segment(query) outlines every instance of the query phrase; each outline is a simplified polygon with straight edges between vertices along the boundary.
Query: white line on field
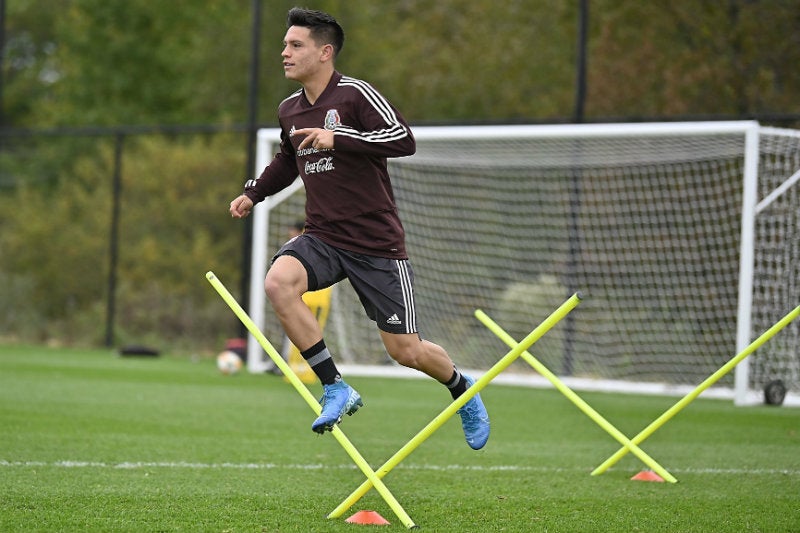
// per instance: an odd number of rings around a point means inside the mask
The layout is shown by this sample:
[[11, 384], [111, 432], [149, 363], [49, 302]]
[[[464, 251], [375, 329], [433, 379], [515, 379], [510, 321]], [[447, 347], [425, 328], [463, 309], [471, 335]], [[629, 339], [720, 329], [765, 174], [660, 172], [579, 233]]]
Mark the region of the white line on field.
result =
[[[208, 463], [186, 462], [122, 462], [116, 463], [92, 461], [65, 460], [48, 462], [42, 461], [14, 461], [0, 460], [0, 467], [11, 467], [34, 468], [40, 467], [53, 468], [147, 469], [152, 468], [179, 469], [222, 469], [245, 470], [307, 470], [340, 469], [352, 470], [356, 469], [355, 465], [343, 464], [332, 465], [317, 463], [304, 464], [292, 463], [283, 464], [271, 463]], [[573, 468], [542, 466], [510, 465], [453, 465], [410, 464], [398, 465], [395, 469], [442, 471], [467, 471], [490, 472], [499, 471], [551, 473], [556, 472], [589, 471], [593, 468]], [[732, 475], [800, 475], [799, 469], [738, 468], [672, 468], [673, 473]]]

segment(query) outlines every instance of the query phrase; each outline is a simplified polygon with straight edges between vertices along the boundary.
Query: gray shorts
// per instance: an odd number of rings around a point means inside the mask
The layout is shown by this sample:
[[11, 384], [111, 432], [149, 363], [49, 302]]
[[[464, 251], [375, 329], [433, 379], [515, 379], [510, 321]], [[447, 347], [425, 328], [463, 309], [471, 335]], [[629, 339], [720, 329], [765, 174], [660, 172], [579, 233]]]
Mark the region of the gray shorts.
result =
[[308, 277], [308, 286], [310, 291], [324, 289], [346, 278], [350, 281], [368, 317], [376, 322], [379, 329], [391, 333], [418, 333], [413, 292], [413, 272], [410, 261], [385, 258], [361, 254], [333, 247], [310, 235], [302, 234], [284, 244], [274, 256], [273, 260], [282, 255], [289, 255], [298, 259], [305, 267]]

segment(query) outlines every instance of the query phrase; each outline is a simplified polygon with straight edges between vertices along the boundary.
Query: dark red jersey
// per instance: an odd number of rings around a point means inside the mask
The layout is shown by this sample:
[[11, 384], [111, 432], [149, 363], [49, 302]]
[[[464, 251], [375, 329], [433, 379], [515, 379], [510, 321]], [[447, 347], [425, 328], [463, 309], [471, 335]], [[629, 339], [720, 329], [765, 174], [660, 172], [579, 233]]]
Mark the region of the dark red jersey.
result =
[[[416, 152], [415, 140], [406, 121], [394, 107], [368, 83], [334, 72], [329, 84], [314, 104], [310, 104], [301, 88], [280, 104], [278, 112], [281, 129], [280, 151], [257, 179], [247, 182], [245, 193], [255, 204], [289, 186], [299, 174], [306, 188], [306, 232], [314, 235], [333, 246], [360, 253], [389, 258], [406, 259], [405, 236], [398, 212], [387, 168], [387, 158], [407, 156]], [[310, 147], [297, 150], [303, 136], [292, 136], [294, 131], [303, 128], [323, 128], [334, 131], [334, 150], [320, 150]]]

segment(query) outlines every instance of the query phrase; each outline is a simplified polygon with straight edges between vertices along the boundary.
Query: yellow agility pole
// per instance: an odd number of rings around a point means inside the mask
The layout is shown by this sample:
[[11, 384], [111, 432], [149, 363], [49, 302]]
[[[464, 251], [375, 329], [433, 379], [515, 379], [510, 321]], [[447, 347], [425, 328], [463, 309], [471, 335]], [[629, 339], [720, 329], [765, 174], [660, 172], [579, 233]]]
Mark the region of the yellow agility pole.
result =
[[[387, 474], [439, 428], [473, 397], [481, 391], [494, 378], [518, 358], [520, 354], [536, 342], [565, 316], [580, 303], [581, 297], [580, 293], [576, 293], [567, 300], [516, 346], [502, 358], [460, 396], [455, 400], [420, 431], [415, 436], [380, 467], [375, 471], [377, 478], [382, 478]], [[339, 517], [357, 502], [373, 485], [373, 481], [369, 478], [328, 515], [328, 519]]]
[[[637, 435], [631, 441], [637, 445], [647, 438], [696, 398], [704, 391], [733, 369], [738, 364], [748, 356], [759, 348], [792, 321], [800, 315], [800, 305], [766, 331], [741, 352], [716, 371], [691, 392], [685, 396]], [[622, 448], [594, 470], [590, 475], [599, 475], [619, 461], [627, 452], [627, 448]]]
[[[526, 350], [520, 356], [540, 374], [549, 380], [558, 390], [578, 407], [585, 414], [641, 460], [666, 481], [673, 483], [677, 482], [676, 478], [636, 445], [621, 432], [567, 386], [545, 366]], [[506, 344], [510, 347], [516, 346], [517, 341], [482, 311], [476, 311], [475, 316], [491, 331]]]
[[[321, 406], [317, 400], [284, 360], [239, 304], [213, 272], [206, 272], [206, 278], [262, 347], [283, 373], [289, 381], [317, 415], [321, 413]], [[418, 527], [410, 517], [372, 469], [367, 462], [336, 424], [330, 432], [359, 468], [374, 485], [379, 493], [402, 523], [409, 529]]]

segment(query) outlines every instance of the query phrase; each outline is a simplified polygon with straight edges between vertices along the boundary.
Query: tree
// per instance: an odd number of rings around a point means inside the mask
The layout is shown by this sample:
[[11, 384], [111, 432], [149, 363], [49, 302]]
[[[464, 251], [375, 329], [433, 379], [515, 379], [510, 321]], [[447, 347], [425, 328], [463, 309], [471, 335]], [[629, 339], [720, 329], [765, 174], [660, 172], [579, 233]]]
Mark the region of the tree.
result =
[[54, 75], [44, 98], [35, 112], [35, 121], [41, 125], [68, 125], [169, 124], [217, 122], [242, 117], [246, 95], [246, 73], [249, 27], [245, 22], [248, 12], [245, 3], [211, 0], [200, 4], [186, 0], [156, 3], [139, 0], [72, 0], [55, 20], [52, 35], [55, 46], [52, 60]]
[[800, 75], [793, 66], [800, 60], [800, 6], [796, 1], [730, 0], [726, 2], [592, 2], [592, 33], [590, 39], [588, 112], [596, 116], [633, 117], [638, 116], [714, 115], [735, 116], [767, 112], [788, 112], [797, 110], [796, 94], [800, 91]]
[[28, 117], [35, 112], [37, 107], [46, 96], [49, 88], [57, 77], [54, 56], [56, 48], [56, 37], [52, 30], [58, 15], [69, 2], [65, 0], [32, 0], [25, 2], [6, 2], [6, 40], [3, 52], [3, 113], [4, 125], [15, 125], [19, 126], [34, 125], [28, 123]]
[[369, 3], [362, 8], [360, 19], [349, 28], [350, 50], [344, 54], [343, 63], [352, 75], [366, 78], [391, 98], [411, 121], [455, 121], [540, 120], [569, 116], [572, 112], [577, 9], [573, 4], [552, 0], [545, 1], [465, 2], [445, 1], [432, 3], [421, 0], [404, 0], [388, 10], [383, 3]]

